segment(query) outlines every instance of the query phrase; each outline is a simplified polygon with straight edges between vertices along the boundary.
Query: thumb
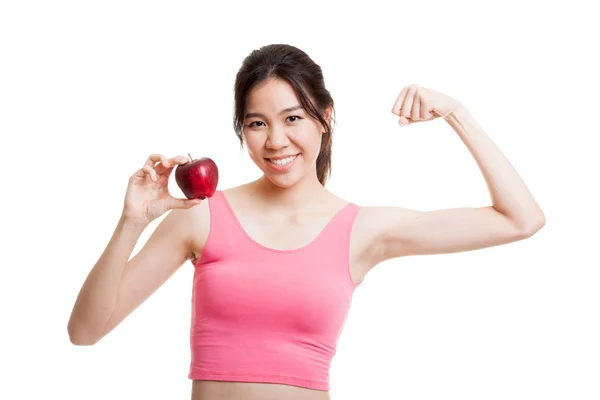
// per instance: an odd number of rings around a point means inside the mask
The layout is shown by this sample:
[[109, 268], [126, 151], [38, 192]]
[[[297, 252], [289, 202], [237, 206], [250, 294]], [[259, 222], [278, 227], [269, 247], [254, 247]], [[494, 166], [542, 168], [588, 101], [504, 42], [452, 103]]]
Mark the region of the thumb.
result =
[[200, 199], [188, 199], [172, 198], [169, 202], [169, 208], [174, 209], [188, 209], [201, 203], [203, 201]]
[[412, 119], [401, 116], [398, 121], [398, 122], [401, 127], [405, 126], [418, 122], [413, 120]]

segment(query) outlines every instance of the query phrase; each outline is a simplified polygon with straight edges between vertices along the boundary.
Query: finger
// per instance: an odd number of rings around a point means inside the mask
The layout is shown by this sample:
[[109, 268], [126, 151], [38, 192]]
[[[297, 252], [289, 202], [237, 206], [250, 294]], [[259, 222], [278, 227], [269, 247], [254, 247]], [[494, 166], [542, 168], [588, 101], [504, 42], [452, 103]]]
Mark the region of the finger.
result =
[[150, 176], [153, 181], [155, 182], [158, 180], [157, 175], [154, 169], [151, 167], [147, 165], [145, 165], [142, 169], [145, 173], [145, 174]]
[[178, 160], [178, 163], [183, 164], [185, 164], [191, 160], [191, 158], [182, 155], [174, 157]]
[[166, 173], [167, 178], [168, 177], [172, 171], [173, 168], [179, 164], [181, 164], [182, 156], [176, 156], [168, 159], [164, 158], [161, 162], [156, 168], [157, 172], [159, 175], [163, 175]]
[[159, 155], [160, 166], [161, 165], [162, 165], [166, 168], [169, 168], [170, 166], [169, 160], [168, 160], [166, 156], [162, 155]]
[[190, 161], [191, 160], [187, 157], [183, 156], [175, 156], [170, 159], [171, 166], [174, 166], [175, 164], [180, 165], [186, 164], [186, 163]]
[[145, 178], [143, 177], [147, 174], [146, 173], [142, 168], [140, 168], [132, 175], [132, 177]]
[[166, 167], [164, 164], [160, 163], [155, 168], [157, 175], [162, 176], [165, 174], [165, 171], [168, 171], [172, 168], [170, 167]]
[[159, 154], [151, 154], [146, 161], [142, 170], [146, 171], [153, 179], [155, 181], [157, 181], [156, 171], [154, 173], [154, 168], [157, 162], [161, 162], [164, 158], [165, 161], [166, 159], [163, 155]]
[[404, 117], [409, 118], [411, 117], [411, 111], [416, 91], [416, 86], [415, 88], [414, 85], [409, 88], [405, 98], [402, 105], [400, 115]]
[[415, 89], [415, 94], [412, 106], [411, 115], [411, 119], [414, 121], [419, 121], [420, 119], [420, 111], [421, 97], [419, 88]]
[[158, 164], [155, 168], [156, 171], [158, 175], [163, 175], [168, 171], [172, 170], [172, 169], [176, 164], [173, 159], [173, 158], [167, 160], [166, 158]]
[[[146, 162], [145, 166], [148, 166], [155, 170], [157, 170], [157, 174], [161, 174], [164, 172], [165, 168], [169, 168], [169, 162], [165, 156], [161, 154], [153, 154], [151, 155], [150, 155]], [[159, 163], [158, 165], [156, 164]]]
[[159, 163], [163, 157], [164, 159], [164, 156], [160, 154], [151, 154], [148, 158], [145, 163], [145, 165], [152, 167], [154, 167], [158, 161]]
[[175, 165], [172, 164], [171, 168], [166, 169], [166, 171], [162, 173], [161, 178], [168, 180], [171, 174], [174, 170]]
[[168, 162], [171, 167], [173, 167], [176, 165], [184, 164], [188, 162], [189, 160], [189, 158], [179, 155], [181, 156], [175, 156], [168, 159]]
[[409, 87], [404, 87], [401, 92], [393, 106], [392, 111], [393, 114], [400, 116], [400, 110]]
[[422, 120], [428, 120], [432, 118], [432, 115], [424, 99], [423, 100], [423, 96], [420, 96], [420, 112]]
[[175, 166], [180, 165], [187, 163], [189, 159], [183, 156], [176, 156], [169, 159], [168, 159], [166, 164], [162, 163], [160, 164], [155, 168], [158, 174], [161, 175], [167, 174], [167, 176], [170, 175], [170, 174]]
[[408, 125], [413, 124], [420, 121], [415, 121], [409, 118], [401, 117], [400, 116], [399, 122], [398, 120], [399, 125], [403, 127]]
[[188, 209], [197, 205], [201, 203], [203, 201], [200, 199], [186, 199], [172, 198], [169, 204], [170, 208], [173, 209]]

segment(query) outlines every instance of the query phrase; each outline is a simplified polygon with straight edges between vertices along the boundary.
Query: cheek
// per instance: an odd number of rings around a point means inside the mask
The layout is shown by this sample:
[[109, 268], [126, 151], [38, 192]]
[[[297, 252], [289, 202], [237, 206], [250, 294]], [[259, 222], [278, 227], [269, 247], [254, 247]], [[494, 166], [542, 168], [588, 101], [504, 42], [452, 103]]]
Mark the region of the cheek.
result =
[[258, 161], [260, 158], [256, 151], [255, 151], [251, 148], [253, 147], [247, 146], [247, 151], [250, 158], [255, 161]]
[[313, 151], [315, 148], [318, 153], [320, 147], [321, 141], [321, 137], [320, 133], [312, 130], [304, 130], [296, 132], [291, 138], [292, 142], [302, 147], [303, 151]]
[[310, 135], [310, 137], [306, 139], [306, 144], [310, 147], [312, 152], [319, 153], [320, 151], [321, 142], [322, 138], [320, 134], [316, 133]]
[[255, 137], [249, 140], [245, 138], [245, 144], [246, 150], [249, 156], [253, 161], [258, 162], [264, 161], [262, 157], [263, 151], [263, 146], [264, 142], [262, 142]]
[[247, 149], [249, 153], [254, 153], [259, 149], [262, 147], [261, 144], [261, 139], [256, 136], [258, 135], [244, 135], [244, 141]]

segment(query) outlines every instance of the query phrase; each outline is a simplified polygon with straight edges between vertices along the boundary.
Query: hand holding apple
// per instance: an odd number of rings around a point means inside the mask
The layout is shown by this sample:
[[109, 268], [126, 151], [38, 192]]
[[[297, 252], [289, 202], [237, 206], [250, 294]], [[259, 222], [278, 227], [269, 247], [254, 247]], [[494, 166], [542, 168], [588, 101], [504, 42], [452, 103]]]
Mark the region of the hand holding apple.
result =
[[130, 177], [124, 202], [123, 217], [137, 223], [148, 224], [169, 210], [174, 209], [185, 209], [190, 208], [200, 203], [202, 199], [181, 199], [175, 198], [168, 192], [168, 181], [171, 173], [175, 167], [190, 162], [185, 156], [177, 156], [169, 159], [161, 154], [153, 154], [148, 157], [143, 167], [138, 170]]
[[204, 199], [208, 197], [212, 197], [215, 193], [219, 178], [217, 165], [212, 159], [205, 157], [198, 159], [194, 159], [189, 155], [190, 159], [187, 163], [180, 165], [176, 168], [175, 175], [176, 183], [188, 199]]

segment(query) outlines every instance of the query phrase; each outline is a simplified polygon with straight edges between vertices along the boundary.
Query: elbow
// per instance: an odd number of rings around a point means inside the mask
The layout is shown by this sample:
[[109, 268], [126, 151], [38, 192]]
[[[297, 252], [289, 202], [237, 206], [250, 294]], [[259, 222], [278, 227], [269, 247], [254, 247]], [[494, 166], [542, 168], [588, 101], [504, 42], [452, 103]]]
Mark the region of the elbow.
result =
[[536, 221], [536, 222], [525, 225], [522, 229], [522, 233], [525, 238], [529, 238], [535, 234], [545, 226], [546, 220], [544, 216], [543, 216], [537, 220]]
[[529, 232], [531, 236], [540, 230], [544, 227], [546, 222], [546, 218], [545, 215], [541, 209], [539, 209], [536, 218], [534, 219], [534, 223], [530, 224], [528, 227], [528, 232]]
[[97, 343], [101, 338], [101, 337], [96, 336], [89, 334], [89, 332], [84, 329], [80, 327], [76, 327], [74, 323], [70, 322], [68, 323], [67, 330], [70, 342], [74, 345], [79, 346], [91, 346]]
[[525, 239], [530, 237], [535, 234], [545, 226], [546, 220], [545, 216], [541, 209], [538, 208], [535, 212], [531, 212], [527, 215], [523, 215], [519, 218], [513, 218], [507, 217], [511, 222], [515, 233], [518, 239]]

